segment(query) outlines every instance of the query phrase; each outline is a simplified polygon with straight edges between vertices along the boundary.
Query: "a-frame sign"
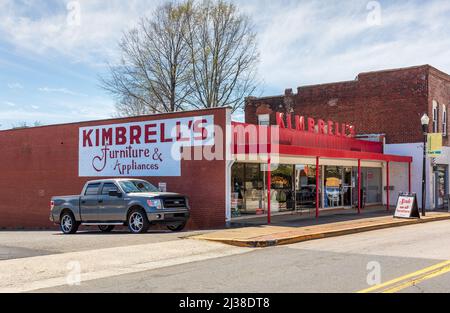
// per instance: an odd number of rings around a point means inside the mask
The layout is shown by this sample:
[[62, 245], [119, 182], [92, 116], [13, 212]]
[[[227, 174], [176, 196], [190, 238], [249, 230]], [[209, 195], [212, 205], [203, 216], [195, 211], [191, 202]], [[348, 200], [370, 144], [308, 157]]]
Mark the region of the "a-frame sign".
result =
[[413, 219], [420, 219], [420, 215], [418, 207], [417, 196], [416, 194], [404, 193], [400, 194], [398, 199], [395, 213], [394, 217], [396, 218]]

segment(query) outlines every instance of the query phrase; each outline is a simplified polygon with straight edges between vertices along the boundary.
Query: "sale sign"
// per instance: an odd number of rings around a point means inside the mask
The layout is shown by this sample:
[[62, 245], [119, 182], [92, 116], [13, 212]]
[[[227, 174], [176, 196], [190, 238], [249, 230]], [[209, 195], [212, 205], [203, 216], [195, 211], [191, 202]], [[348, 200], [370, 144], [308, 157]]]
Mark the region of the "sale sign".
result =
[[181, 147], [214, 146], [214, 116], [201, 116], [119, 124], [84, 127], [79, 129], [79, 177], [118, 177], [165, 176], [176, 177], [181, 176]]
[[394, 217], [399, 218], [408, 218], [406, 219], [415, 218], [420, 218], [420, 215], [418, 210], [417, 199], [415, 194], [411, 195], [412, 194], [401, 194], [398, 199], [397, 205]]

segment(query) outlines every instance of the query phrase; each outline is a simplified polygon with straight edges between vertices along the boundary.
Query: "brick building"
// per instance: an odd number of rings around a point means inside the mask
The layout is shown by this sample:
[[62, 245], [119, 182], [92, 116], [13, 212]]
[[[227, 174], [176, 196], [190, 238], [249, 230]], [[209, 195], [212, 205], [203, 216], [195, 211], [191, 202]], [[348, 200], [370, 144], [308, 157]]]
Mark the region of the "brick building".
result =
[[[183, 148], [185, 153], [191, 155], [191, 159], [174, 160], [166, 148], [172, 145], [171, 131], [168, 127], [176, 122], [187, 126], [196, 125], [195, 121], [207, 121], [202, 127], [216, 125], [224, 129], [229, 120], [230, 111], [225, 108], [207, 110], [95, 121], [0, 131], [0, 150], [1, 156], [0, 169], [2, 179], [0, 181], [0, 228], [48, 228], [53, 226], [49, 220], [50, 210], [50, 200], [52, 196], [79, 194], [86, 181], [110, 177], [133, 177], [146, 179], [156, 186], [166, 182], [168, 191], [181, 193], [189, 196], [192, 209], [188, 229], [200, 229], [221, 227], [225, 224], [226, 202], [226, 163], [225, 158], [205, 161], [201, 152], [201, 158], [195, 158], [196, 150], [201, 150], [207, 145], [224, 151], [224, 141], [220, 133], [214, 136], [209, 143]], [[113, 129], [121, 128], [129, 130], [140, 123], [149, 127], [152, 138], [146, 146], [151, 150], [159, 149], [163, 162], [158, 162], [159, 171], [145, 171], [133, 170], [121, 173], [110, 168], [109, 172], [102, 173], [91, 169], [95, 162], [89, 152], [101, 156], [102, 145], [95, 147], [96, 129], [107, 126]], [[82, 129], [88, 129], [92, 146], [91, 151], [83, 151]], [[152, 160], [132, 159], [124, 157], [116, 159], [123, 164], [145, 162], [156, 163]], [[125, 149], [139, 145], [124, 143], [111, 143], [111, 149]], [[115, 161], [108, 159], [107, 170]], [[159, 125], [167, 125], [165, 130], [160, 129]]]
[[[337, 133], [333, 136], [318, 133], [232, 122], [230, 108], [215, 109], [74, 123], [0, 131], [1, 177], [0, 186], [0, 228], [48, 228], [53, 226], [49, 219], [51, 196], [79, 194], [86, 181], [102, 178], [133, 177], [145, 179], [164, 190], [188, 195], [191, 209], [191, 218], [186, 226], [190, 229], [222, 228], [229, 222], [266, 215], [269, 221], [273, 214], [309, 213], [317, 217], [325, 210], [341, 208], [361, 211], [364, 203], [379, 205], [385, 204], [389, 210], [396, 200], [390, 189], [382, 190], [385, 185], [410, 186], [410, 166], [413, 159], [407, 155], [383, 153], [383, 143], [361, 140]], [[101, 214], [83, 217], [82, 223], [89, 224], [107, 222], [95, 219]], [[361, 197], [363, 188], [367, 190], [367, 202]], [[93, 196], [102, 197], [99, 187]]]
[[298, 87], [296, 93], [287, 88], [284, 95], [260, 98], [249, 97], [246, 101], [245, 114], [247, 123], [276, 124], [275, 112], [282, 112], [286, 114], [308, 116], [317, 119], [330, 119], [354, 125], [359, 135], [378, 135], [385, 140], [385, 152], [389, 153], [413, 156], [413, 191], [418, 193], [420, 202], [420, 191], [422, 163], [423, 136], [420, 118], [426, 112], [430, 118], [429, 132], [442, 133], [444, 146], [442, 156], [433, 160], [428, 160], [427, 169], [427, 208], [443, 207], [445, 195], [449, 193], [448, 168], [450, 161], [450, 142], [448, 136], [448, 111], [450, 103], [450, 76], [429, 65], [379, 71], [358, 74], [355, 80], [318, 85]]

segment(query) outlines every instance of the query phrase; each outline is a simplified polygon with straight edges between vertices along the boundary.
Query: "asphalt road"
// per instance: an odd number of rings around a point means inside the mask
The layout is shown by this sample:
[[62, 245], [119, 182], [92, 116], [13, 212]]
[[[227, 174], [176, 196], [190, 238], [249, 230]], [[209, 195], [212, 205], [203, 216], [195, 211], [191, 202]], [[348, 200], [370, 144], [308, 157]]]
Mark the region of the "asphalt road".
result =
[[[76, 256], [84, 262], [98, 262], [99, 256], [117, 255], [118, 261], [131, 250], [138, 259], [143, 250], [159, 249], [160, 253], [166, 253], [166, 258], [155, 257], [158, 253], [141, 256], [142, 260], [151, 261], [146, 265], [127, 265], [133, 258], [123, 260], [120, 271], [105, 272], [100, 275], [88, 275], [82, 279], [80, 285], [70, 286], [64, 283], [47, 280], [32, 287], [26, 286], [25, 291], [37, 292], [356, 292], [367, 289], [376, 281], [383, 283], [429, 267], [450, 259], [450, 221], [444, 221], [375, 231], [284, 246], [261, 249], [240, 248], [186, 239], [180, 239], [172, 234], [157, 234], [163, 241], [159, 243], [157, 238], [145, 235], [143, 239], [132, 236], [130, 240], [139, 241], [139, 245], [129, 247], [116, 244], [124, 234], [113, 239], [108, 250], [85, 250]], [[450, 271], [429, 279], [425, 279], [414, 285], [407, 286], [396, 292], [450, 292]], [[0, 278], [2, 273], [2, 262], [11, 262], [8, 266], [25, 266], [18, 261], [34, 259], [32, 258], [6, 260], [0, 262]], [[90, 238], [94, 236], [108, 240], [111, 236], [94, 235], [80, 235], [68, 240], [80, 241], [76, 238]], [[51, 261], [52, 255], [41, 255], [34, 262], [43, 263], [40, 258]], [[96, 243], [89, 243], [83, 248], [98, 247], [97, 240], [89, 239]], [[5, 243], [4, 233], [0, 233], [0, 245]], [[47, 248], [42, 250], [49, 251], [51, 247], [45, 245], [37, 248]], [[27, 245], [22, 244], [19, 249], [29, 249]], [[145, 246], [141, 241], [145, 242], [155, 240]], [[8, 286], [16, 284], [13, 278]], [[60, 251], [61, 257], [69, 254]], [[48, 244], [53, 241], [48, 238]], [[86, 268], [91, 269], [91, 263]]]
[[174, 233], [169, 231], [159, 230], [152, 230], [145, 234], [134, 235], [129, 233], [127, 229], [123, 227], [119, 228], [111, 233], [101, 233], [94, 227], [90, 228], [86, 228], [74, 235], [64, 235], [58, 231], [0, 231], [0, 261], [5, 260], [55, 254], [109, 248], [155, 243], [177, 240], [184, 236], [204, 233], [207, 231], [186, 232]]

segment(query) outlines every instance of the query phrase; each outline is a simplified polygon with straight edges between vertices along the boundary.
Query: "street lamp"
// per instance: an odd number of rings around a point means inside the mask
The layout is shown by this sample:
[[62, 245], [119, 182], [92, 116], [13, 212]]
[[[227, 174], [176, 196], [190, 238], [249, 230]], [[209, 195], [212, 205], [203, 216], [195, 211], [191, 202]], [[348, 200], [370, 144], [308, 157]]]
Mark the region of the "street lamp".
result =
[[426, 206], [426, 184], [425, 186], [426, 180], [426, 161], [427, 153], [426, 149], [428, 132], [429, 123], [430, 119], [426, 113], [421, 117], [421, 122], [423, 130], [424, 138], [423, 158], [423, 162], [422, 183], [422, 216], [426, 216], [425, 204]]

